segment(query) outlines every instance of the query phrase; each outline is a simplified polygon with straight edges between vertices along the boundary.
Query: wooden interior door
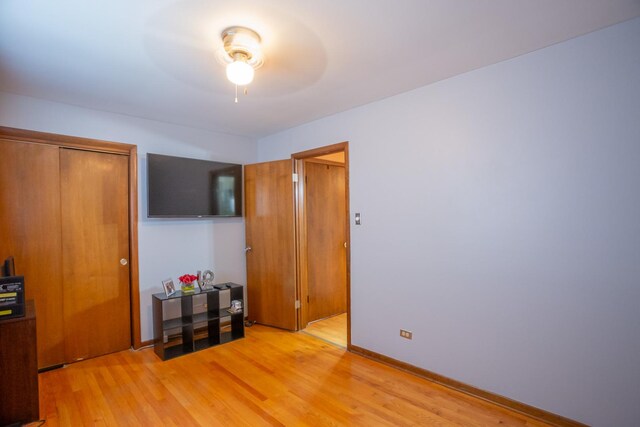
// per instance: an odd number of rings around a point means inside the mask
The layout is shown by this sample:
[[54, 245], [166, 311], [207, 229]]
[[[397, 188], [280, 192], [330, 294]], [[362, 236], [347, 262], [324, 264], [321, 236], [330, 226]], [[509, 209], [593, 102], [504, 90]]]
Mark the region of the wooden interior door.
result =
[[73, 361], [126, 349], [131, 347], [130, 312], [128, 195], [128, 158], [123, 155], [68, 149], [60, 149], [61, 220], [62, 226], [63, 277], [65, 350], [67, 361]]
[[304, 160], [305, 180], [305, 207], [307, 239], [307, 263], [308, 303], [307, 320], [310, 322], [346, 312], [347, 307], [346, 262], [346, 209], [345, 186], [345, 169], [343, 165], [316, 162], [312, 160]]
[[63, 301], [61, 284], [62, 266], [60, 226], [59, 152], [58, 146], [3, 140], [0, 143], [0, 261], [11, 255], [15, 257], [16, 273], [25, 277], [25, 286], [26, 298], [35, 300], [37, 332], [38, 367], [47, 367], [64, 363], [64, 339], [62, 315]]
[[292, 170], [292, 160], [284, 160], [244, 166], [245, 190], [245, 222], [246, 228], [247, 304], [249, 319], [259, 323], [289, 330], [297, 330], [296, 285], [295, 236]]

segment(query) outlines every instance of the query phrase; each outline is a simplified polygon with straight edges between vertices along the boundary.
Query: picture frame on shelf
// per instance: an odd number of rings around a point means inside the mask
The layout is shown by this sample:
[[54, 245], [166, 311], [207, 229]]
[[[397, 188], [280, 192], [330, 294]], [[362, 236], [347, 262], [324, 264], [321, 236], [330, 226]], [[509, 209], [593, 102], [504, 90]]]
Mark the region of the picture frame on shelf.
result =
[[176, 289], [172, 279], [170, 278], [162, 281], [163, 286], [165, 294], [168, 297], [176, 293]]

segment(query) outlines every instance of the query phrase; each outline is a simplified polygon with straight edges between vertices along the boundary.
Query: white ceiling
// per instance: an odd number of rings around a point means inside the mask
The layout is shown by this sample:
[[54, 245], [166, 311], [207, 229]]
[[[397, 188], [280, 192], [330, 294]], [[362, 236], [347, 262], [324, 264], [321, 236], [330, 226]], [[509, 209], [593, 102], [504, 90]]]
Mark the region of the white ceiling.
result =
[[[100, 1], [74, 0], [0, 0], [0, 91], [217, 131], [259, 137], [513, 57], [632, 18], [640, 16], [640, 0], [204, 0], [122, 0]], [[234, 86], [225, 79], [224, 68], [215, 61], [215, 50], [221, 45], [220, 32], [230, 25], [244, 25], [261, 34], [267, 60], [238, 104], [234, 103]]]

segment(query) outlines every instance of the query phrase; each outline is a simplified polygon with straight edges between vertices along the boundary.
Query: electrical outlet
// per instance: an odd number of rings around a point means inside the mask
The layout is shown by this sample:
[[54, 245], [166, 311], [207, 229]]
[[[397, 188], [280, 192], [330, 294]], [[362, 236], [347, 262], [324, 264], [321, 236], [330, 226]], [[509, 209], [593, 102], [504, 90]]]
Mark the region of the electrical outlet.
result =
[[412, 332], [410, 331], [401, 329], [400, 332], [400, 336], [407, 339], [411, 340], [412, 338]]

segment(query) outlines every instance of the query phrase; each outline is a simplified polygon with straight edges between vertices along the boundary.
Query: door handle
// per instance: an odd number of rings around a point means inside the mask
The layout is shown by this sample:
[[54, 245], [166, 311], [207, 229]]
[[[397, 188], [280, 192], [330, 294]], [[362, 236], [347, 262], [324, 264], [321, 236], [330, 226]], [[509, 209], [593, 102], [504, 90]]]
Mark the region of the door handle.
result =
[[245, 253], [247, 253], [253, 250], [252, 249], [249, 245], [249, 247], [247, 247], [243, 250], [245, 250]]
[[343, 246], [345, 247], [343, 248], [347, 248], [347, 242], [344, 242]]
[[124, 266], [128, 264], [128, 260], [124, 258], [121, 258], [120, 260], [120, 264]]

